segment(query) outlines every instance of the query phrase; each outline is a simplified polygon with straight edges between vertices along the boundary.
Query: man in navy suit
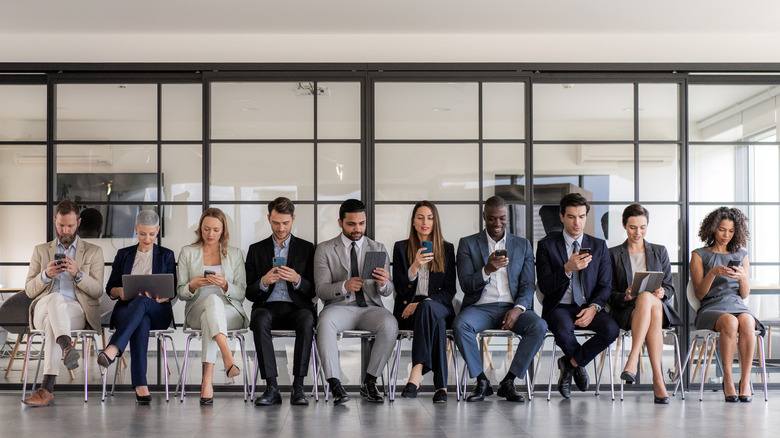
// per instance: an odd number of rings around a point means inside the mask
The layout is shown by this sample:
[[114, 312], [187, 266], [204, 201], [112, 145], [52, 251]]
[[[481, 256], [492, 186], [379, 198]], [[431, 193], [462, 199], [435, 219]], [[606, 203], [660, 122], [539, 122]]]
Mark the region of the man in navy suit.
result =
[[[581, 194], [573, 193], [564, 196], [560, 202], [560, 216], [565, 228], [562, 233], [552, 235], [538, 242], [536, 261], [539, 290], [544, 295], [542, 315], [564, 354], [558, 361], [559, 373], [558, 390], [566, 398], [570, 397], [572, 377], [580, 391], [588, 391], [589, 381], [585, 366], [616, 339], [619, 333], [618, 325], [603, 309], [611, 293], [612, 272], [609, 252], [605, 241], [586, 234], [584, 230], [590, 205]], [[574, 329], [587, 329], [597, 333], [583, 344], [579, 344], [574, 334]]]
[[544, 340], [547, 325], [531, 308], [535, 289], [533, 249], [528, 240], [506, 233], [508, 213], [506, 201], [494, 195], [486, 201], [483, 213], [485, 231], [460, 239], [457, 256], [458, 277], [464, 296], [462, 308], [453, 325], [456, 342], [469, 368], [470, 377], [477, 377], [477, 383], [466, 401], [473, 402], [480, 401], [493, 393], [492, 386], [483, 371], [482, 360], [475, 334], [488, 329], [499, 329], [510, 330], [522, 336], [507, 374], [499, 384], [498, 395], [510, 401], [523, 402], [524, 398], [514, 387], [514, 377], [523, 377]]

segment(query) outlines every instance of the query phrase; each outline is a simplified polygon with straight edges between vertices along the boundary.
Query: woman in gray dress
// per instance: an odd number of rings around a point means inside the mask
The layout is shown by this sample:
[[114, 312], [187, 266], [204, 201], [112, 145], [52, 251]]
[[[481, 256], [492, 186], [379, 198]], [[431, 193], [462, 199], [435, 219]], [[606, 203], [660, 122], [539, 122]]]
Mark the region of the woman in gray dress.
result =
[[[745, 247], [749, 239], [748, 218], [737, 208], [720, 207], [706, 216], [702, 222], [698, 235], [706, 246], [693, 251], [690, 263], [690, 273], [696, 297], [701, 300], [701, 306], [696, 315], [695, 324], [696, 329], [709, 329], [719, 332], [719, 344], [723, 368], [723, 388], [726, 402], [751, 401], [750, 375], [755, 347], [755, 330], [764, 328], [743, 301], [750, 293], [749, 278], [750, 266]], [[737, 348], [741, 372], [739, 396], [737, 395], [732, 375], [732, 365], [734, 354]]]

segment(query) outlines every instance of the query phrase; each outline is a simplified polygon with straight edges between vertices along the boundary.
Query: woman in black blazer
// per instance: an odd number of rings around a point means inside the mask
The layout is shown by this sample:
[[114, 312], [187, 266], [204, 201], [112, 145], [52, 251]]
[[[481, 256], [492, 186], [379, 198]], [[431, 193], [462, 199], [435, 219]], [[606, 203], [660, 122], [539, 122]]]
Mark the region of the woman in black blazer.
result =
[[[448, 367], [446, 351], [446, 330], [454, 318], [453, 299], [456, 292], [456, 270], [454, 246], [443, 239], [438, 211], [431, 201], [420, 201], [414, 206], [411, 219], [409, 239], [395, 243], [393, 253], [393, 280], [396, 294], [393, 312], [402, 330], [413, 329], [412, 361], [413, 367], [402, 396], [409, 398], [416, 398], [423, 375], [429, 371], [433, 371], [436, 391], [433, 400], [439, 404], [447, 401], [446, 387]], [[432, 252], [427, 252], [421, 242], [431, 242]]]
[[147, 353], [150, 330], [164, 329], [170, 326], [173, 318], [171, 302], [166, 298], [152, 298], [147, 294], [136, 297], [129, 301], [122, 300], [122, 274], [154, 274], [169, 273], [174, 275], [174, 286], [176, 282], [175, 258], [172, 251], [154, 244], [160, 228], [158, 215], [152, 210], [142, 210], [137, 215], [135, 229], [139, 243], [119, 250], [113, 263], [111, 274], [106, 287], [107, 294], [117, 302], [112, 313], [110, 328], [116, 329], [106, 348], [98, 357], [98, 364], [106, 368], [121, 354], [129, 343], [131, 351], [131, 381], [136, 393], [136, 399], [139, 404], [148, 404], [151, 400], [146, 378], [147, 370]]
[[[623, 212], [622, 221], [628, 237], [624, 244], [609, 249], [613, 273], [612, 293], [610, 298], [611, 314], [621, 328], [632, 332], [632, 347], [623, 371], [620, 378], [632, 384], [635, 380], [642, 345], [646, 343], [653, 373], [654, 403], [667, 404], [669, 399], [663, 377], [661, 362], [663, 343], [662, 328], [681, 323], [679, 317], [672, 305], [672, 297], [675, 292], [668, 253], [664, 246], [650, 243], [644, 240], [649, 220], [649, 211], [639, 204], [631, 204]], [[664, 273], [661, 287], [651, 292], [641, 292], [636, 295], [631, 294], [631, 283], [636, 271], [660, 271]]]

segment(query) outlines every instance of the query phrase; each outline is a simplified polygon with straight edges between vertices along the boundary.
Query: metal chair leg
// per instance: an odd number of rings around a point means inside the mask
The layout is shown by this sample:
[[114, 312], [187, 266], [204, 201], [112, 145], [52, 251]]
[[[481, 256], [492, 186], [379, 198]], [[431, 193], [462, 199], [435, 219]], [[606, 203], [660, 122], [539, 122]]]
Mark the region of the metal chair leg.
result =
[[461, 397], [460, 384], [460, 377], [458, 373], [458, 359], [457, 355], [458, 353], [454, 339], [449, 340], [452, 344], [451, 348], [452, 350], [452, 354], [454, 362], [454, 371], [456, 382], [456, 401], [460, 401]]
[[553, 337], [553, 341], [551, 355], [551, 363], [550, 367], [548, 384], [547, 397], [547, 401], [549, 402], [551, 398], [551, 389], [552, 385], [553, 371], [555, 363], [555, 354], [557, 345], [555, 340]]
[[319, 397], [318, 364], [316, 346], [316, 342], [313, 338], [312, 343], [311, 351], [312, 370], [314, 382], [313, 389], [314, 394], [315, 402], [319, 402]]

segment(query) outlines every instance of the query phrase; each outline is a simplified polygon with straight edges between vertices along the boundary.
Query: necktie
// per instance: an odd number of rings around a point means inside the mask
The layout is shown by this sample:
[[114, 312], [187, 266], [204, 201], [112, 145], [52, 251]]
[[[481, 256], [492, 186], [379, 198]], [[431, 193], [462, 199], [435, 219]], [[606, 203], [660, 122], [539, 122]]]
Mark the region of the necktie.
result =
[[[351, 277], [360, 277], [357, 256], [356, 247], [356, 243], [352, 242], [350, 254], [351, 273]], [[367, 305], [364, 294], [362, 288], [355, 292], [355, 296], [357, 304], [361, 307], [367, 307]]]
[[[578, 306], [582, 306], [584, 302], [584, 296], [583, 294], [580, 276], [580, 271], [574, 271], [572, 274], [572, 292], [573, 300]], [[578, 254], [580, 247], [579, 242], [575, 240], [573, 244], [573, 254]]]

